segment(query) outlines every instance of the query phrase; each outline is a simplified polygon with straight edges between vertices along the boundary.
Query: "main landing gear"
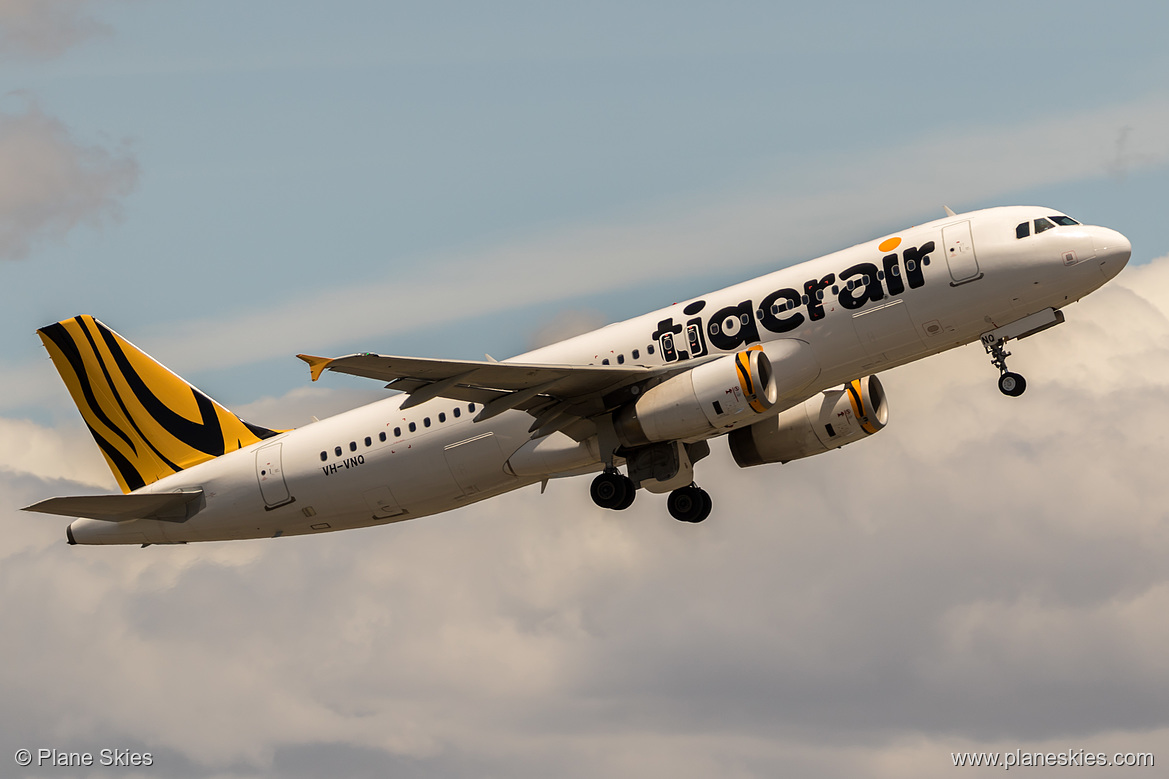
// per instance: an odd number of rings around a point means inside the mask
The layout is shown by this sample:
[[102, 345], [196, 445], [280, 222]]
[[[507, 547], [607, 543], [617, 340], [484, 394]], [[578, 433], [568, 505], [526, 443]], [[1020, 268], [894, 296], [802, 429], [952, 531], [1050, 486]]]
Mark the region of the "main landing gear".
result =
[[984, 347], [991, 358], [992, 364], [1000, 370], [1000, 377], [998, 381], [998, 387], [1003, 394], [1014, 397], [1022, 395], [1026, 388], [1026, 381], [1022, 375], [1008, 371], [1005, 359], [1011, 355], [1005, 349], [1006, 339], [984, 336], [982, 340]]
[[671, 492], [667, 502], [667, 506], [671, 516], [680, 521], [694, 523], [700, 523], [708, 517], [712, 509], [712, 500], [707, 492], [693, 483], [691, 485], [677, 489]]
[[[619, 472], [616, 468], [607, 468], [593, 480], [590, 491], [594, 503], [601, 508], [616, 510], [628, 509], [634, 501], [637, 491], [632, 480]], [[707, 492], [693, 484], [672, 491], [669, 495], [667, 505], [670, 515], [680, 521], [694, 523], [703, 522], [712, 511], [712, 500]]]
[[602, 508], [617, 510], [625, 510], [631, 506], [636, 496], [636, 489], [630, 477], [621, 474], [616, 468], [608, 467], [592, 481], [590, 493], [594, 503]]

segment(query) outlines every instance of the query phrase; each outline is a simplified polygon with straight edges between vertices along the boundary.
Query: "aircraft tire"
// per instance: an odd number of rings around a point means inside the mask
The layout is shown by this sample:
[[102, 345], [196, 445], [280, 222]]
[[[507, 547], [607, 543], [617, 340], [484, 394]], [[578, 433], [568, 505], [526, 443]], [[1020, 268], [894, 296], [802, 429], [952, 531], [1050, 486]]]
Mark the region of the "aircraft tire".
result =
[[698, 517], [691, 521], [695, 523], [701, 522], [708, 518], [713, 508], [713, 501], [709, 494], [701, 488], [695, 487], [695, 488], [700, 494], [703, 504], [703, 508]]
[[671, 492], [667, 502], [667, 507], [671, 516], [680, 521], [694, 523], [701, 522], [709, 516], [712, 508], [712, 500], [706, 492], [694, 484]]
[[998, 383], [999, 388], [1002, 393], [1009, 396], [1014, 397], [1022, 395], [1026, 388], [1026, 382], [1023, 376], [1015, 373], [1005, 372], [1000, 377]]
[[591, 497], [597, 506], [608, 509], [618, 509], [628, 498], [629, 493], [632, 492], [632, 482], [625, 476], [615, 471], [607, 471], [600, 474], [593, 480], [590, 490]]
[[631, 479], [627, 476], [622, 476], [627, 492], [625, 499], [619, 504], [612, 508], [619, 511], [627, 509], [632, 505], [636, 497], [636, 489]]

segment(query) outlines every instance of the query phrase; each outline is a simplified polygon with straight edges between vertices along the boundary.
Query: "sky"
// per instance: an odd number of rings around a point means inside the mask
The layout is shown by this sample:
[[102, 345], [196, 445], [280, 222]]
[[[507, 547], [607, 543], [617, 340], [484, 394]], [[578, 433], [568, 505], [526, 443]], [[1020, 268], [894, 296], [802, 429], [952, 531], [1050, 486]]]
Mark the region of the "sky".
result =
[[[937, 777], [961, 751], [1148, 752], [1169, 763], [1169, 489], [1163, 476], [1169, 421], [1169, 234], [1163, 217], [1169, 181], [1169, 5], [1147, 2], [822, 3], [715, 2], [472, 3], [0, 0], [0, 508], [8, 541], [0, 550], [0, 762], [20, 748], [151, 751], [153, 767], [118, 775], [228, 778], [341, 777]], [[696, 470], [716, 509], [701, 526], [670, 521], [660, 498], [645, 495], [620, 515], [591, 505], [587, 478], [561, 480], [422, 521], [314, 537], [138, 549], [68, 547], [62, 520], [17, 510], [44, 497], [117, 489], [34, 332], [78, 312], [93, 314], [245, 418], [268, 427], [291, 427], [384, 396], [379, 384], [335, 375], [313, 385], [296, 352], [499, 358], [941, 216], [944, 205], [959, 211], [1012, 203], [1045, 205], [1129, 236], [1134, 259], [1114, 282], [1067, 310], [1067, 324], [1012, 346], [1011, 367], [1029, 378], [1026, 396], [1005, 399], [978, 344], [881, 374], [891, 400], [891, 425], [864, 443], [787, 465], [738, 470], [721, 442]], [[110, 776], [112, 769], [33, 769], [4, 776]], [[1115, 776], [1125, 769], [1076, 768], [1080, 776]]]

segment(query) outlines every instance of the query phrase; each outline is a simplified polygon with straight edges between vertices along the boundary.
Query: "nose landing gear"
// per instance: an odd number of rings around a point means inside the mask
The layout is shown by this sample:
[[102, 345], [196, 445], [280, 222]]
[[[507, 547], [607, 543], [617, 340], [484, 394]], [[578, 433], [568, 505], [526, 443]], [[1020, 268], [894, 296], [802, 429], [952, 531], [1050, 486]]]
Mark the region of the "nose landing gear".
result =
[[998, 384], [1000, 391], [1009, 396], [1019, 396], [1025, 391], [1026, 382], [1021, 375], [1008, 371], [1005, 360], [1011, 354], [1005, 351], [1005, 345], [1008, 340], [1025, 338], [1064, 322], [1064, 312], [1051, 308], [1047, 308], [985, 333], [981, 337], [981, 341], [994, 366], [1000, 370], [1000, 376]]
[[1001, 371], [997, 386], [1003, 394], [1014, 397], [1022, 395], [1026, 388], [1026, 381], [1022, 375], [1008, 371], [1005, 359], [1011, 355], [1005, 349], [1006, 338], [997, 338], [992, 332], [982, 336], [982, 342], [987, 352], [991, 357], [992, 364]]

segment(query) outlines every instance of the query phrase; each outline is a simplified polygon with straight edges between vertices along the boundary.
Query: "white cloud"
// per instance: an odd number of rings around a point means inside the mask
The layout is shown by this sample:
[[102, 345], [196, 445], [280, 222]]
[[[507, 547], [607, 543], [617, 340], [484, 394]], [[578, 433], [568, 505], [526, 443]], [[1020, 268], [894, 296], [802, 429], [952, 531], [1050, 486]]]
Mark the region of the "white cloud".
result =
[[106, 463], [86, 430], [79, 425], [60, 429], [46, 428], [27, 420], [0, 418], [0, 471], [34, 475], [46, 480], [68, 479], [77, 483], [116, 491], [117, 486]]
[[35, 103], [27, 102], [20, 111], [0, 111], [0, 259], [20, 259], [26, 257], [36, 242], [47, 239], [59, 240], [79, 224], [99, 225], [119, 215], [119, 201], [131, 191], [136, 182], [138, 170], [135, 160], [125, 151], [85, 145], [75, 140], [61, 121], [44, 113]]
[[[1162, 355], [1169, 332], [1169, 257], [1123, 275], [1067, 312], [1067, 324], [1013, 345], [1012, 367], [1029, 376], [1029, 392], [1014, 400], [997, 392], [994, 369], [976, 344], [887, 373], [893, 420], [882, 434], [842, 451], [785, 465], [738, 471], [721, 445], [697, 472], [716, 500], [715, 514], [699, 527], [670, 521], [660, 498], [645, 495], [620, 515], [590, 506], [586, 478], [554, 482], [544, 496], [535, 487], [449, 514], [387, 527], [316, 537], [139, 550], [67, 547], [52, 519], [12, 515], [0, 596], [3, 745], [141, 743], [199, 775], [309, 777], [323, 765], [352, 776], [390, 764], [398, 775], [483, 776], [934, 776], [951, 769], [951, 751], [1088, 749], [1109, 751], [1169, 751], [1168, 678], [1162, 615], [1169, 604], [1169, 515], [1163, 471], [1169, 410], [1161, 401], [1169, 371]], [[0, 488], [11, 506], [34, 500], [42, 482], [0, 473]]]
[[87, 0], [0, 0], [0, 58], [7, 59], [27, 58], [40, 59], [55, 57], [86, 39], [109, 33], [108, 27], [84, 13], [86, 6], [92, 4]]

